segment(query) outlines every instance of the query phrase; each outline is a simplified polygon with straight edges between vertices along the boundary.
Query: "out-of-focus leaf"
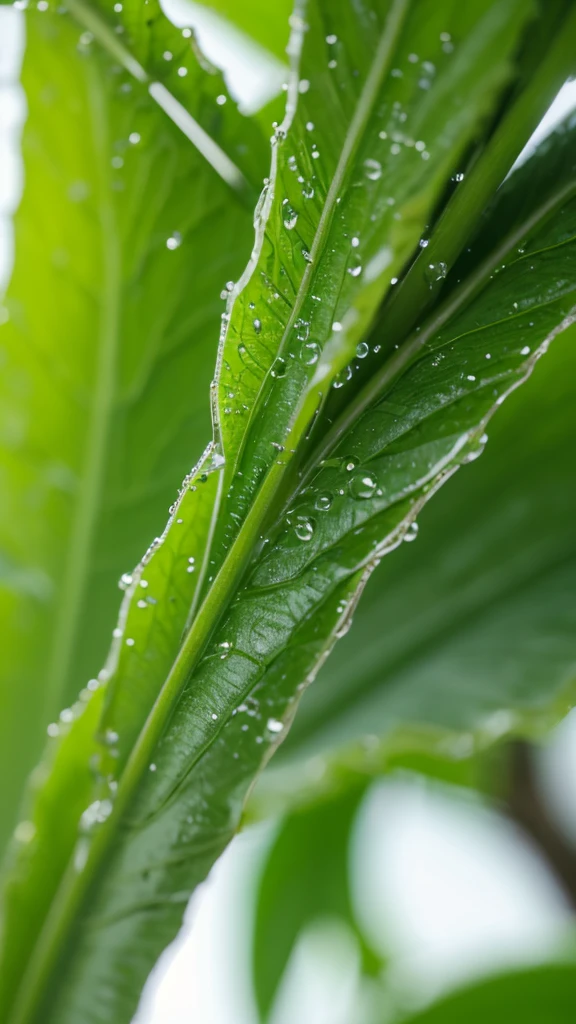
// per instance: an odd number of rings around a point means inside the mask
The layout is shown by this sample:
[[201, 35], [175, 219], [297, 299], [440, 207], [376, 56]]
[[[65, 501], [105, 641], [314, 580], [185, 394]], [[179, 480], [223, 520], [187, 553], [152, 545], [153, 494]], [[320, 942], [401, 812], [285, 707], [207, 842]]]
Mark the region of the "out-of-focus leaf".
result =
[[355, 917], [349, 887], [349, 848], [352, 830], [359, 804], [365, 788], [361, 785], [340, 798], [289, 816], [282, 824], [269, 853], [258, 885], [253, 953], [254, 984], [260, 1013], [265, 1020], [272, 1008], [277, 991], [289, 959], [298, 939], [308, 927], [323, 918], [340, 918], [357, 938], [367, 970], [376, 971], [380, 960], [379, 954], [372, 950]]
[[231, 0], [200, 0], [200, 4], [222, 15], [270, 52], [283, 59], [285, 55], [285, 47], [288, 36], [288, 24], [293, 5], [287, 0], [276, 0], [272, 6], [267, 0], [247, 0], [241, 4]]
[[[48, 894], [41, 870], [51, 855], [50, 828], [70, 835], [69, 810], [56, 796], [67, 784], [66, 757], [62, 757], [36, 798], [59, 806], [46, 824], [31, 804], [24, 846], [5, 891], [8, 909], [3, 971], [3, 1011], [10, 1024], [128, 1021], [148, 969], [178, 928], [184, 903], [238, 828], [242, 807], [253, 781], [286, 732], [303, 689], [348, 623], [359, 593], [378, 559], [399, 542], [421, 507], [459, 463], [477, 451], [485, 422], [510, 389], [520, 383], [573, 309], [576, 281], [558, 277], [558, 269], [576, 258], [568, 240], [539, 256], [542, 233], [561, 232], [576, 209], [546, 207], [529, 231], [526, 248], [541, 272], [532, 279], [509, 245], [496, 251], [511, 264], [491, 283], [488, 269], [474, 271], [473, 290], [484, 292], [467, 308], [469, 285], [386, 362], [378, 402], [364, 403], [365, 393], [337, 374], [366, 357], [364, 337], [396, 272], [400, 274], [465, 147], [498, 102], [531, 9], [517, 0], [456, 5], [432, 0], [381, 2], [357, 5], [309, 4], [300, 82], [292, 75], [287, 118], [276, 134], [270, 180], [258, 211], [256, 243], [247, 271], [232, 290], [219, 354], [215, 441], [185, 483], [162, 541], [147, 556], [132, 576], [103, 682], [107, 679], [97, 784], [86, 796], [84, 831], [57, 891]], [[525, 108], [517, 131], [513, 106], [483, 164], [462, 186], [471, 201], [470, 234], [475, 228], [475, 182], [498, 184], [530, 126]], [[574, 11], [533, 83], [532, 119], [546, 94], [571, 66]], [[334, 383], [350, 398], [321, 461], [311, 426]], [[523, 301], [522, 316], [507, 319], [511, 289]], [[63, 725], [61, 742], [74, 748], [75, 722]], [[442, 226], [462, 239], [462, 225], [448, 215]], [[304, 26], [298, 16], [294, 23], [293, 58]], [[485, 361], [488, 327], [491, 362]]]
[[574, 1016], [574, 994], [576, 990], [576, 965], [570, 963], [540, 967], [499, 976], [479, 983], [442, 999], [427, 1010], [405, 1019], [406, 1024], [484, 1024], [488, 1021], [498, 1024], [510, 1024], [517, 1021], [523, 1024], [572, 1024]]
[[28, 41], [23, 76], [29, 111], [23, 138], [25, 192], [15, 219], [16, 265], [3, 304], [5, 322], [0, 328], [2, 360], [0, 411], [0, 614], [3, 622], [0, 674], [0, 770], [3, 780], [1, 838], [13, 825], [23, 780], [41, 753], [46, 727], [101, 667], [117, 615], [119, 579], [153, 539], [175, 493], [175, 484], [202, 450], [210, 423], [208, 395], [221, 310], [219, 292], [227, 280], [236, 276], [252, 236], [251, 217], [232, 192], [150, 98], [145, 88], [98, 54], [95, 44], [79, 43], [79, 30], [63, 16], [37, 12], [27, 18]]

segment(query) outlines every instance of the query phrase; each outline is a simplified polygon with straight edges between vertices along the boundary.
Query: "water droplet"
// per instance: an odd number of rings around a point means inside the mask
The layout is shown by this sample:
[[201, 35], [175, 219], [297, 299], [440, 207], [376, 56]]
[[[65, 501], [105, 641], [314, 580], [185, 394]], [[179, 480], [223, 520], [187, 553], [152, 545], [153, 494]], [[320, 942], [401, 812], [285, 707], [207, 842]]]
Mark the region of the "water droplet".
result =
[[429, 263], [424, 270], [424, 277], [431, 287], [434, 283], [444, 280], [448, 273], [448, 265], [444, 262], [440, 261], [435, 263]]
[[253, 326], [256, 334], [260, 334], [262, 326], [261, 320], [257, 318], [253, 320]]
[[216, 101], [217, 105], [222, 106], [227, 102], [227, 98], [225, 94], [221, 94], [216, 97]]
[[362, 359], [366, 357], [369, 353], [370, 349], [369, 350], [369, 345], [365, 342], [359, 342], [356, 349], [356, 354], [358, 358]]
[[298, 220], [298, 215], [291, 206], [287, 200], [284, 200], [283, 205], [283, 222], [286, 229], [291, 230], [295, 227]]
[[314, 522], [306, 516], [300, 515], [296, 517], [294, 529], [296, 535], [299, 540], [306, 542], [310, 541], [314, 532]]
[[175, 250], [181, 245], [182, 241], [182, 237], [179, 231], [174, 231], [170, 237], [166, 241], [166, 247], [170, 250]]
[[149, 766], [149, 770], [154, 773], [157, 769], [157, 767], [155, 763], [151, 763]]
[[123, 573], [119, 581], [118, 585], [121, 590], [125, 590], [132, 584], [133, 580], [132, 574], [128, 573]]
[[419, 530], [418, 524], [415, 522], [409, 523], [409, 525], [404, 536], [404, 541], [408, 543], [413, 542], [416, 538], [418, 534]]
[[380, 162], [371, 158], [369, 158], [364, 161], [364, 166], [366, 177], [374, 181], [380, 179], [382, 172], [382, 168]]
[[355, 278], [361, 274], [362, 270], [362, 265], [358, 263], [358, 264], [348, 267], [347, 270], [348, 274]]
[[315, 365], [318, 361], [320, 354], [320, 347], [317, 342], [312, 341], [303, 344], [300, 350], [299, 359], [302, 364], [308, 366]]
[[281, 379], [286, 375], [287, 367], [286, 361], [282, 358], [278, 357], [272, 365], [270, 373], [273, 378]]
[[531, 350], [529, 346], [525, 346], [520, 350], [520, 354], [524, 356], [529, 355]]
[[362, 472], [354, 476], [349, 483], [349, 491], [353, 498], [358, 499], [364, 499], [371, 498], [375, 493], [377, 486], [376, 480], [367, 472]]
[[139, 133], [137, 132], [132, 132], [129, 136], [129, 143], [132, 145], [136, 145], [141, 141], [141, 137]]
[[316, 497], [315, 504], [315, 508], [320, 511], [328, 511], [331, 507], [333, 499], [331, 493], [325, 492], [320, 494]]
[[330, 45], [334, 45], [337, 41], [337, 36], [334, 34], [330, 34], [326, 36], [326, 42]]
[[341, 468], [347, 472], [351, 472], [357, 467], [358, 463], [357, 459], [349, 456], [344, 458], [341, 464]]
[[282, 722], [278, 720], [273, 718], [269, 718], [267, 722], [267, 728], [269, 732], [275, 733], [279, 733], [283, 730], [284, 726]]

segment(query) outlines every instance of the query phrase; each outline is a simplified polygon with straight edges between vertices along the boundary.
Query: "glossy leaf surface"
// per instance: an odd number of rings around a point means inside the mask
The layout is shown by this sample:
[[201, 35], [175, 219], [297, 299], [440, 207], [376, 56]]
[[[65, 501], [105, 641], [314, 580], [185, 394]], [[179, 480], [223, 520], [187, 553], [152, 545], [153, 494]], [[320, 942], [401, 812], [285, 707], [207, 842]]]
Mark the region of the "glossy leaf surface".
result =
[[[147, 94], [145, 87], [117, 69], [94, 45], [79, 43], [79, 29], [69, 21], [46, 12], [29, 16], [23, 80], [29, 109], [23, 140], [25, 192], [15, 220], [16, 265], [3, 302], [6, 321], [0, 328], [4, 364], [1, 383], [0, 456], [2, 483], [0, 595], [4, 650], [0, 670], [0, 769], [4, 777], [2, 829], [12, 828], [23, 779], [41, 753], [46, 727], [101, 668], [119, 605], [118, 581], [156, 535], [180, 479], [201, 452], [210, 423], [208, 392], [215, 355], [223, 284], [237, 274], [252, 236], [251, 215]], [[229, 233], [232, 242], [223, 247], [221, 238]]]
[[[248, 268], [230, 294], [214, 392], [216, 439], [183, 487], [162, 540], [132, 574], [102, 689], [83, 694], [89, 707], [53, 742], [55, 763], [30, 806], [8, 889], [3, 1005], [10, 1024], [128, 1021], [149, 968], [177, 929], [186, 900], [234, 833], [253, 780], [284, 736], [305, 685], [349, 623], [356, 600], [373, 566], [400, 541], [424, 503], [459, 464], [478, 452], [486, 421], [508, 392], [525, 378], [553, 335], [567, 323], [574, 304], [573, 250], [565, 231], [575, 208], [557, 198], [530, 226], [524, 252], [541, 266], [532, 279], [510, 243], [497, 251], [505, 266], [493, 281], [488, 270], [474, 270], [473, 303], [465, 286], [433, 320], [387, 361], [384, 394], [336, 427], [333, 443], [322, 461], [308, 440], [316, 413], [336, 383], [355, 409], [354, 369], [367, 355], [364, 339], [395, 276], [415, 249], [468, 142], [483, 137], [486, 121], [514, 73], [514, 60], [530, 9], [517, 2], [450, 4], [393, 2], [356, 5], [310, 4], [306, 28], [295, 18], [291, 51], [294, 64], [303, 38], [301, 73], [291, 75], [287, 118], [276, 134], [270, 178], [258, 210], [254, 251]], [[86, 785], [81, 837], [57, 888], [78, 812], [65, 801], [70, 760], [88, 723], [95, 723], [103, 696], [104, 715], [86, 756], [100, 749], [95, 786]], [[511, 291], [523, 302], [520, 316], [509, 313]], [[543, 238], [555, 239], [548, 262], [541, 255]], [[513, 134], [508, 155], [511, 163], [521, 140]], [[52, 847], [55, 828], [63, 841]]]

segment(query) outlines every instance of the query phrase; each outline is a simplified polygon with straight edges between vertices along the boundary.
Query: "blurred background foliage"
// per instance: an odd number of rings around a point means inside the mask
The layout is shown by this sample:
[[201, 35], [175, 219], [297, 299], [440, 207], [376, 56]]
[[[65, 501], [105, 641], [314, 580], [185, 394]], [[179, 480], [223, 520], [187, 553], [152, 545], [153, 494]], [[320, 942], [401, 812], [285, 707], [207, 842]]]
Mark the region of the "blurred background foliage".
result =
[[[485, 454], [454, 477], [420, 516], [417, 543], [403, 544], [371, 580], [350, 631], [305, 698], [289, 738], [254, 790], [245, 828], [189, 911], [195, 934], [184, 933], [156, 970], [143, 997], [138, 1024], [215, 1024], [293, 1021], [338, 1024], [449, 1024], [521, 1020], [529, 1024], [570, 1024], [576, 1001], [576, 729], [573, 718], [552, 730], [574, 703], [576, 664], [576, 478], [573, 470], [576, 439], [576, 331], [567, 331], [493, 420]], [[238, 279], [253, 234], [250, 203], [236, 199], [141, 88], [136, 125], [118, 98], [128, 77], [108, 91], [110, 134], [102, 136], [103, 112], [95, 107], [91, 78], [111, 81], [104, 57], [77, 62], [78, 34], [61, 29], [59, 78], [46, 90], [42, 57], [50, 27], [30, 20], [21, 80], [29, 102], [21, 148], [26, 187], [14, 218], [17, 257], [6, 293], [1, 341], [22, 349], [34, 344], [38, 393], [60, 413], [38, 427], [23, 461], [19, 440], [29, 396], [12, 368], [2, 377], [0, 475], [12, 478], [0, 520], [0, 607], [2, 622], [0, 773], [5, 778], [20, 764], [22, 777], [7, 789], [3, 821], [11, 830], [23, 776], [38, 750], [47, 722], [100, 667], [116, 617], [118, 578], [134, 564], [162, 522], [179, 481], [198, 457], [209, 428], [208, 398], [225, 281]], [[268, 171], [268, 126], [281, 105], [289, 4], [169, 1], [164, 8], [175, 25], [194, 24], [207, 55], [226, 72], [185, 82], [186, 96], [202, 125], [205, 95], [238, 96], [241, 110], [255, 112], [246, 146], [246, 122], [206, 125], [242, 168], [251, 197]], [[107, 500], [90, 523], [91, 494], [81, 495], [76, 537], [92, 527], [97, 537], [82, 585], [69, 539], [76, 498], [67, 467], [74, 466], [90, 428], [84, 415], [100, 350], [90, 298], [103, 294], [121, 317], [122, 369], [111, 394], [95, 399], [112, 403], [109, 434], [91, 440]], [[15, 88], [20, 27], [14, 11], [1, 11], [2, 111], [12, 161], [21, 113]], [[35, 703], [12, 703], [12, 695], [47, 669], [47, 689]], [[182, 184], [192, 174], [201, 200], [191, 209], [182, 246]], [[16, 205], [18, 173], [4, 181], [5, 207]], [[64, 634], [80, 622], [87, 624], [71, 648]], [[110, 249], [110, 222], [119, 227], [120, 244]], [[61, 116], [55, 123], [42, 110], [56, 102]], [[218, 225], [225, 224], [229, 245], [221, 248]], [[121, 151], [115, 138], [131, 140]]]

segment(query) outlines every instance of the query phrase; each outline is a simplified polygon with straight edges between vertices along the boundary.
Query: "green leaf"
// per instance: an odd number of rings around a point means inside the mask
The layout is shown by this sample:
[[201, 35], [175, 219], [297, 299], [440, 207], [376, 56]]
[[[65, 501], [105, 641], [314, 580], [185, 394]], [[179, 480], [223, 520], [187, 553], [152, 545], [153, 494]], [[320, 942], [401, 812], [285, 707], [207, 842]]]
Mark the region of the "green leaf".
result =
[[149, 93], [218, 173], [251, 209], [256, 201], [268, 162], [268, 139], [257, 120], [242, 115], [229, 95], [221, 72], [208, 62], [198, 49], [192, 29], [178, 29], [164, 14], [158, 0], [126, 0], [117, 11], [107, 0], [71, 0], [67, 7], [79, 25], [89, 30], [82, 38], [94, 37], [135, 79], [147, 85]]
[[484, 1024], [488, 1020], [498, 1024], [507, 1024], [511, 1021], [521, 1021], [525, 1024], [569, 1024], [573, 1020], [576, 971], [574, 964], [560, 964], [540, 967], [499, 976], [476, 984], [440, 1000], [427, 1010], [406, 1019], [406, 1024], [461, 1024], [462, 1020], [469, 1024]]
[[[0, 612], [4, 626], [0, 687], [0, 771], [4, 779], [0, 846], [13, 826], [24, 779], [41, 753], [47, 724], [77, 696], [80, 686], [100, 670], [117, 616], [119, 580], [158, 531], [179, 480], [202, 449], [210, 423], [208, 394], [221, 309], [220, 288], [238, 273], [252, 234], [251, 218], [236, 197], [146, 93], [146, 89], [117, 68], [91, 44], [78, 44], [79, 30], [66, 17], [39, 12], [27, 17], [28, 40], [23, 76], [29, 111], [23, 138], [25, 190], [15, 221], [16, 266], [2, 305], [9, 320], [0, 327], [3, 364], [0, 404], [0, 469], [3, 497], [0, 518]], [[229, 232], [231, 242], [224, 248], [220, 238]]]
[[[129, 581], [117, 636], [104, 674], [104, 713], [89, 757], [101, 739], [95, 786], [87, 790], [81, 837], [66, 868], [52, 868], [51, 834], [72, 835], [74, 815], [63, 798], [68, 784], [67, 756], [63, 752], [31, 806], [8, 883], [3, 1010], [9, 1024], [129, 1021], [145, 976], [178, 927], [186, 900], [235, 832], [252, 781], [282, 740], [306, 684], [347, 626], [361, 589], [379, 558], [398, 543], [422, 506], [453, 470], [477, 450], [486, 420], [509, 391], [524, 379], [549, 341], [566, 323], [574, 304], [574, 285], [558, 275], [557, 261], [575, 259], [570, 241], [556, 246], [536, 287], [514, 256], [515, 236], [498, 243], [492, 260], [510, 264], [490, 283], [494, 263], [482, 264], [378, 370], [379, 395], [357, 389], [354, 373], [366, 354], [364, 336], [379, 312], [392, 275], [401, 274], [469, 142], [483, 139], [506, 84], [514, 77], [514, 59], [531, 9], [517, 0], [463, 4], [397, 1], [358, 5], [309, 4], [300, 79], [290, 77], [287, 118], [276, 134], [270, 179], [258, 209], [253, 257], [230, 297], [214, 389], [216, 438], [185, 483], [162, 540], [150, 550]], [[571, 67], [572, 12], [530, 90], [547, 93]], [[576, 210], [558, 198], [532, 222], [525, 250], [537, 260], [542, 233], [562, 230]], [[313, 424], [333, 385], [344, 384], [345, 410], [326, 437], [316, 435]], [[531, 124], [522, 103], [505, 115], [512, 121], [520, 108], [522, 131], [497, 131], [510, 143], [498, 166], [511, 165]], [[81, 706], [53, 746], [75, 750]], [[507, 320], [511, 288], [523, 303], [522, 319]], [[295, 63], [304, 25], [295, 17], [291, 53]], [[489, 367], [478, 319], [491, 329]], [[54, 809], [45, 822], [35, 808], [40, 800]], [[98, 689], [84, 712], [94, 718]], [[461, 220], [452, 218], [454, 232], [462, 240]], [[487, 300], [466, 305], [482, 289]]]
[[259, 1009], [263, 1019], [268, 1017], [284, 972], [297, 941], [308, 926], [323, 918], [339, 918], [356, 936], [367, 967], [372, 972], [377, 970], [381, 958], [370, 947], [355, 918], [349, 887], [349, 847], [356, 814], [364, 793], [364, 786], [360, 785], [341, 798], [292, 815], [284, 820], [269, 852], [258, 884], [253, 952], [254, 983]]
[[[529, 383], [512, 396], [491, 427], [487, 450], [479, 464], [459, 474], [421, 515], [419, 539], [386, 562], [368, 586], [367, 599], [357, 611], [353, 630], [339, 648], [339, 658], [322, 672], [303, 704], [283, 754], [296, 756], [349, 743], [368, 733], [384, 740], [378, 758], [415, 742], [455, 753], [512, 732], [534, 732], [564, 713], [573, 701], [576, 660], [572, 607], [576, 580], [572, 526], [576, 509], [576, 489], [569, 467], [576, 438], [576, 417], [570, 389], [576, 367], [576, 336], [572, 328], [556, 343]], [[462, 272], [488, 251], [495, 224], [520, 235], [535, 210], [573, 178], [576, 161], [576, 133], [563, 127], [509, 180], [479, 240], [462, 263]], [[535, 259], [531, 247], [520, 244], [515, 272], [539, 284], [530, 306], [545, 309], [553, 296], [547, 285], [573, 288], [572, 250], [575, 225], [572, 203], [540, 236]], [[509, 298], [507, 318], [499, 329], [518, 331], [524, 341], [523, 288], [514, 282], [508, 292], [505, 277], [501, 286]], [[488, 289], [469, 311], [468, 320], [481, 325], [480, 308], [491, 314]], [[487, 336], [485, 351], [491, 353], [496, 327]]]

